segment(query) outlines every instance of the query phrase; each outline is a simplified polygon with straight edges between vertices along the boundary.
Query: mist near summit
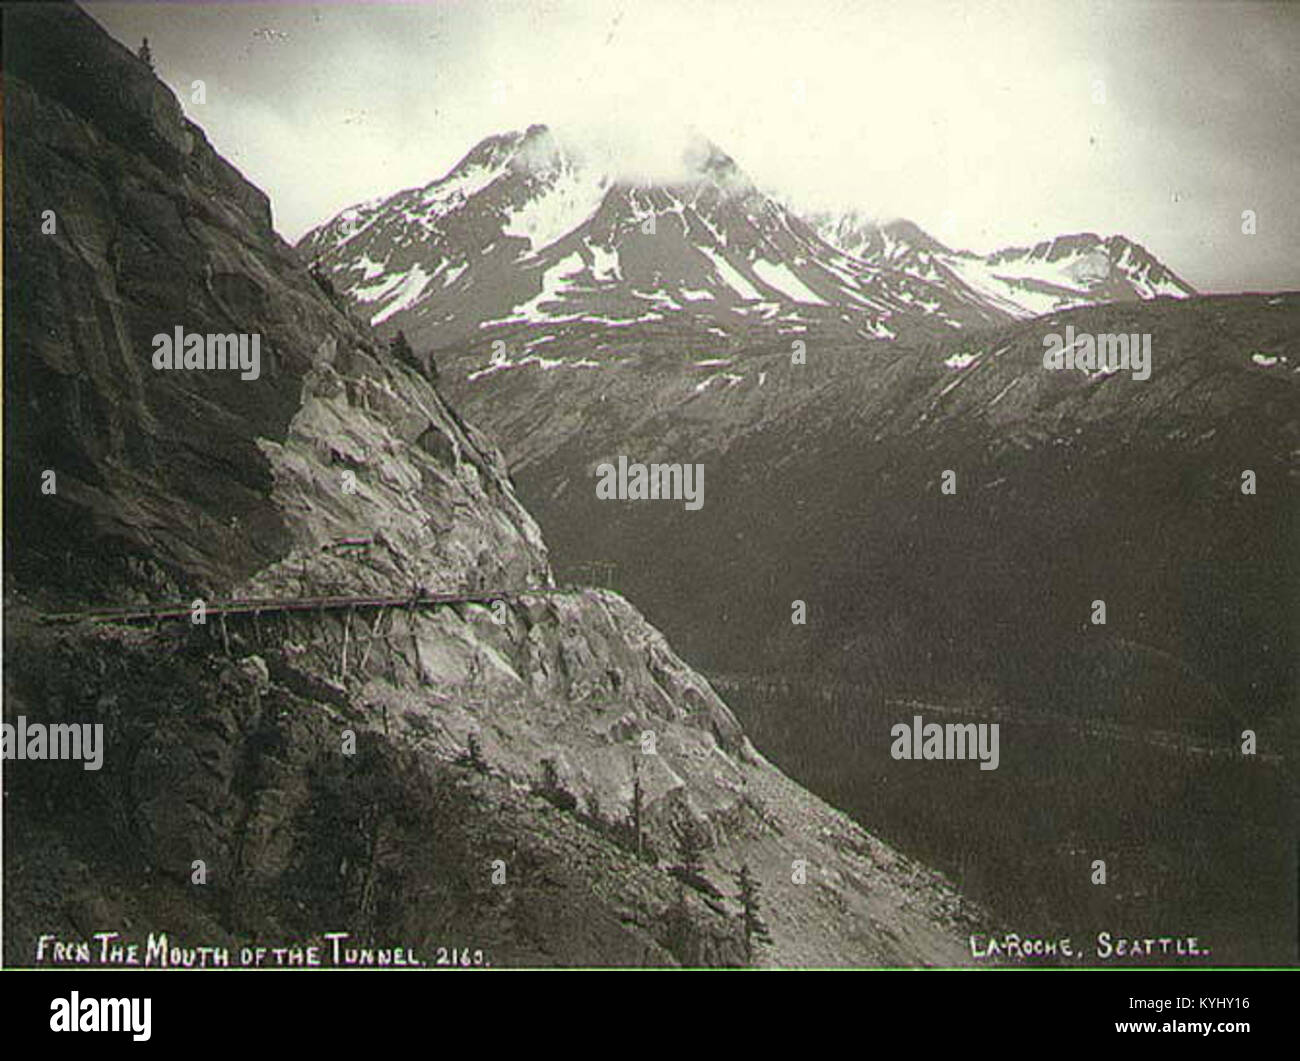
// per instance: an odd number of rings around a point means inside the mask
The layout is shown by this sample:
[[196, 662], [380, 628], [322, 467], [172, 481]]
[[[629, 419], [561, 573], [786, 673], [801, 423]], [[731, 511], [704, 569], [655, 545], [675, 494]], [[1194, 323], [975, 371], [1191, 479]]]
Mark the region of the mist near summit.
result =
[[[1272, 289], [1300, 285], [1293, 253], [1300, 229], [1287, 203], [1300, 158], [1295, 56], [1300, 53], [1300, 16], [1286, 5], [978, 4], [689, 4], [672, 1], [648, 5], [556, 4], [238, 6], [218, 11], [204, 6], [88, 4], [89, 13], [129, 47], [149, 36], [161, 75], [225, 154], [271, 194], [278, 230], [290, 241], [352, 203], [433, 181], [486, 136], [543, 122], [622, 177], [670, 179], [693, 128], [723, 148], [761, 186], [802, 211], [855, 209], [882, 220], [905, 216], [954, 245], [979, 252], [1072, 231], [1121, 232], [1166, 252], [1200, 291]], [[1241, 213], [1250, 208], [1262, 220], [1248, 251], [1241, 246]], [[191, 104], [189, 86], [205, 79], [207, 103]]]

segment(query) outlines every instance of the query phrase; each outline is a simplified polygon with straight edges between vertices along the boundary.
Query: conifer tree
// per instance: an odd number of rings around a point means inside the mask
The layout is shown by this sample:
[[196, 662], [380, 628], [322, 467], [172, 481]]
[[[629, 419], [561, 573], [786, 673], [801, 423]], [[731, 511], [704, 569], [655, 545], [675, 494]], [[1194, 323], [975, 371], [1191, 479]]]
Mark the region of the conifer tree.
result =
[[682, 862], [682, 868], [689, 874], [696, 877], [702, 877], [704, 872], [703, 857], [705, 846], [697, 830], [692, 823], [682, 830], [679, 839], [679, 852]]
[[471, 731], [467, 737], [467, 750], [456, 759], [459, 765], [466, 766], [481, 774], [489, 773], [489, 767], [482, 753], [481, 744], [476, 733]]
[[418, 367], [418, 363], [413, 350], [404, 334], [403, 330], [399, 330], [389, 343], [390, 353], [395, 357], [414, 367]]
[[642, 854], [642, 789], [639, 765], [639, 760], [634, 753], [633, 764], [633, 795], [632, 820], [635, 837], [635, 850], [639, 858]]
[[772, 944], [769, 930], [759, 913], [760, 901], [760, 886], [745, 862], [739, 872], [734, 874], [739, 890], [738, 898], [742, 908], [742, 923], [745, 941], [747, 958], [752, 962], [754, 955], [754, 942]]

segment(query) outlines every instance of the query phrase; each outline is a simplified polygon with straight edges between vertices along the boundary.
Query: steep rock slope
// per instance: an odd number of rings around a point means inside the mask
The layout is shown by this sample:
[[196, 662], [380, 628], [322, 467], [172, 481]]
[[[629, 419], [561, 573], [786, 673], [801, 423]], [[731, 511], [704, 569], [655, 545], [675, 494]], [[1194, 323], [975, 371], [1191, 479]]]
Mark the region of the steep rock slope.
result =
[[[339, 537], [374, 533], [408, 565], [411, 582], [461, 577], [483, 553], [509, 565], [503, 585], [536, 585], [547, 578], [545, 552], [532, 519], [517, 503], [491, 443], [461, 423], [417, 371], [383, 358], [372, 335], [329, 303], [271, 228], [268, 200], [213, 151], [198, 127], [184, 120], [173, 96], [120, 46], [84, 25], [84, 15], [16, 16], [25, 47], [12, 46], [8, 74], [6, 393], [6, 468], [10, 492], [11, 560], [49, 586], [67, 578], [84, 594], [87, 585], [75, 558], [95, 555], [96, 581], [146, 566], [162, 586], [228, 591], [277, 557], [301, 570], [331, 563], [321, 548]], [[260, 334], [261, 375], [248, 381], [231, 371], [157, 371], [151, 366], [152, 337], [180, 326], [188, 333]], [[56, 494], [41, 493], [44, 470], [54, 471]], [[345, 496], [343, 472], [352, 473], [358, 492]], [[41, 230], [52, 215], [55, 232]]]
[[[560, 374], [529, 365], [498, 372], [491, 393], [459, 381], [456, 392], [478, 420], [498, 423], [523, 497], [542, 523], [561, 574], [591, 559], [613, 563], [612, 585], [638, 602], [692, 664], [725, 682], [726, 698], [758, 746], [782, 768], [897, 843], [956, 874], [1014, 923], [1054, 921], [1064, 933], [1181, 921], [1203, 927], [1225, 962], [1292, 961], [1293, 886], [1294, 818], [1286, 761], [1295, 754], [1297, 454], [1300, 450], [1300, 297], [1289, 293], [1086, 306], [944, 344], [838, 343], [810, 335], [804, 366], [777, 344], [733, 352], [731, 364], [698, 366], [696, 383], [653, 371], [655, 350], [625, 349], [628, 373], [592, 369], [571, 411]], [[1003, 765], [987, 775], [890, 759], [890, 725], [913, 718], [913, 700], [927, 719], [939, 711], [1003, 725]], [[594, 466], [622, 454], [632, 460], [701, 463], [705, 504], [600, 500]], [[1151, 373], [1043, 369], [1045, 334], [1150, 334]], [[1087, 850], [1124, 851], [1130, 877], [1114, 890], [1090, 889], [1080, 861]], [[1268, 735], [1269, 760], [1240, 755], [1243, 730]], [[1249, 914], [1229, 899], [1231, 881], [1250, 878], [1256, 898]], [[807, 605], [807, 625], [792, 623], [792, 602]], [[1105, 626], [1091, 622], [1095, 600], [1106, 604]]]
[[[748, 961], [728, 874], [747, 863], [761, 883], [773, 941], [754, 960], [779, 964], [954, 964], [967, 959], [962, 935], [978, 918], [942, 879], [903, 857], [782, 776], [756, 753], [727, 707], [625, 600], [611, 593], [553, 590], [545, 549], [493, 446], [450, 409], [418, 366], [396, 359], [332, 301], [272, 232], [266, 199], [216, 154], [148, 70], [73, 6], [6, 13], [6, 604], [5, 719], [104, 725], [104, 767], [28, 762], [6, 770], [5, 961], [30, 965], [42, 933], [73, 941], [111, 930], [141, 944], [155, 931], [184, 946], [288, 943], [342, 930], [363, 943], [409, 945], [429, 964], [443, 947], [467, 947], [492, 964], [742, 964]], [[482, 586], [510, 592], [499, 607], [389, 608], [371, 620], [336, 612], [142, 628], [44, 624], [35, 611], [102, 601], [407, 592], [415, 584], [442, 590]], [[262, 376], [152, 369], [150, 338], [182, 325], [187, 332], [260, 333]], [[687, 833], [704, 852], [690, 873], [670, 873]], [[41, 232], [43, 210], [58, 219], [55, 233]]]
[[[532, 365], [501, 372], [493, 393], [453, 380], [452, 388], [480, 421], [498, 423], [517, 480], [565, 565], [589, 558], [619, 561], [619, 583], [694, 655], [725, 671], [752, 661], [752, 631], [742, 617], [776, 612], [814, 585], [845, 600], [861, 595], [905, 609], [934, 570], [888, 572], [901, 556], [956, 565], [932, 612], [918, 613], [909, 674], [935, 676], [925, 657], [939, 650], [960, 669], [981, 659], [971, 639], [992, 649], [997, 630], [981, 621], [978, 582], [965, 619], [952, 612], [952, 594], [965, 592], [957, 573], [987, 552], [990, 565], [1039, 563], [1049, 584], [1133, 572], [1127, 584], [1175, 609], [1148, 614], [1170, 644], [1184, 625], [1215, 644], [1220, 676], [1244, 699], [1252, 682], [1281, 694], [1289, 661], [1250, 637], [1240, 648], [1260, 665], [1229, 664], [1239, 633], [1213, 623], [1211, 562], [1250, 573], [1249, 591], [1258, 595], [1252, 626], [1267, 626], [1282, 572], [1273, 568], [1294, 528], [1295, 456], [1300, 428], [1294, 294], [1202, 298], [1082, 308], [932, 346], [809, 340], [807, 365], [792, 364], [789, 351], [776, 344], [734, 352], [731, 365], [700, 364], [694, 381], [645, 368], [654, 351], [624, 350], [627, 372], [593, 369], [571, 416], [544, 412], [564, 400], [563, 377]], [[681, 503], [618, 503], [596, 497], [594, 465], [620, 454], [635, 460], [702, 462], [706, 470], [704, 508], [688, 512]], [[1043, 369], [1043, 336], [1071, 328], [1079, 334], [1150, 334], [1150, 379], [1124, 372]], [[814, 651], [833, 658], [857, 625], [833, 624], [815, 646], [803, 643], [788, 622], [772, 620], [775, 669], [787, 668]], [[1069, 608], [1034, 583], [1007, 586], [1032, 614], [1051, 614], [1054, 633], [1070, 629]], [[961, 482], [951, 503], [936, 493], [941, 471], [952, 468]], [[1246, 469], [1271, 486], [1243, 496], [1241, 475]], [[782, 556], [778, 569], [754, 569], [752, 556]], [[879, 666], [881, 658], [866, 652], [862, 669]], [[1196, 586], [1178, 581], [1189, 571], [1201, 572]]]

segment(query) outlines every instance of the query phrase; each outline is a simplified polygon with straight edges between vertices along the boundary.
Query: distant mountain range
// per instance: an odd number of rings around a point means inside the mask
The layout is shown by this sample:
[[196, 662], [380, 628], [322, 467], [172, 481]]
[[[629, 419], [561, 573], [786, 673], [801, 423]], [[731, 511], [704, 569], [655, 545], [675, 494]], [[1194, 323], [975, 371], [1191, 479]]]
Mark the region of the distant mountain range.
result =
[[[914, 224], [849, 214], [806, 216], [758, 190], [720, 149], [700, 141], [674, 184], [634, 184], [588, 169], [545, 128], [488, 140], [435, 184], [347, 211], [300, 244], [363, 314], [436, 352], [444, 392], [500, 438], [520, 496], [542, 525], [559, 575], [581, 577], [583, 560], [613, 562], [613, 582], [726, 690], [759, 747], [809, 787], [952, 872], [1018, 924], [1155, 923], [1171, 914], [1224, 941], [1220, 961], [1283, 954], [1274, 925], [1288, 915], [1290, 878], [1278, 867], [1256, 872], [1219, 805], [1261, 821], [1278, 801], [1274, 774], [1238, 771], [1229, 754], [1247, 726], [1270, 732], [1285, 755], [1295, 691], [1295, 625], [1284, 621], [1300, 575], [1294, 559], [1300, 300], [1295, 294], [1202, 297], [1144, 248], [1121, 236], [1071, 235], [981, 256], [947, 247]], [[889, 757], [886, 738], [906, 699], [982, 719], [1000, 711], [1013, 754], [993, 778], [919, 774]], [[704, 507], [601, 500], [594, 491], [596, 466], [617, 457], [704, 465]], [[1150, 335], [1151, 376], [1043, 369], [1044, 335], [1064, 331]], [[1150, 837], [1124, 885], [1101, 896], [1078, 866], [1079, 851], [1120, 849], [1130, 834]], [[1236, 923], [1216, 897], [1233, 874], [1260, 882], [1258, 913]], [[1094, 600], [1111, 609], [1104, 627], [1088, 621]], [[794, 601], [807, 605], [807, 624], [791, 622]], [[1258, 477], [1258, 493], [1242, 492], [1244, 470]]]
[[1197, 292], [1142, 246], [1117, 234], [1104, 239], [1091, 233], [1060, 236], [1031, 246], [1006, 248], [982, 257], [968, 251], [953, 251], [907, 220], [882, 224], [850, 214], [818, 214], [808, 218], [825, 241], [844, 252], [880, 268], [893, 268], [931, 282], [969, 287], [991, 305], [1017, 318], [1031, 317], [1081, 305], [1162, 297], [1190, 297]]
[[486, 138], [445, 175], [427, 185], [354, 206], [304, 236], [298, 245], [376, 325], [403, 329], [415, 343], [441, 348], [513, 324], [576, 324], [619, 329], [677, 319], [724, 338], [762, 332], [793, 337], [826, 326], [861, 338], [938, 335], [1084, 304], [1193, 294], [1194, 290], [1141, 246], [1118, 236], [1068, 235], [1030, 248], [1011, 248], [983, 257], [947, 248], [908, 221], [879, 224], [854, 213], [804, 218], [759, 189], [722, 149], [698, 136], [684, 151], [680, 178], [662, 183], [622, 180], [582, 157], [545, 125]]

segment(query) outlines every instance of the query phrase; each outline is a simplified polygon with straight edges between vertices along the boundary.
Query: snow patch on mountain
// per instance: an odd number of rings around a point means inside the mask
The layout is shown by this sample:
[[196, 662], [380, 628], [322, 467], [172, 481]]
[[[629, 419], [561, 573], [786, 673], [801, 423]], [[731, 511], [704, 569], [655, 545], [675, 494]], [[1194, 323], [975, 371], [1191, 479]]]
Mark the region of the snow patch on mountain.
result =
[[626, 327], [634, 324], [662, 320], [663, 314], [648, 312], [639, 316], [623, 319], [600, 316], [587, 315], [580, 318], [585, 322], [597, 323], [612, 327]]
[[393, 300], [371, 318], [371, 325], [378, 325], [396, 313], [411, 307], [422, 295], [431, 278], [417, 263], [409, 271], [401, 280], [400, 286], [396, 289]]
[[534, 253], [549, 246], [587, 221], [599, 208], [608, 188], [608, 178], [603, 175], [565, 169], [540, 193], [520, 206], [509, 211], [502, 229], [503, 235], [527, 238]]
[[824, 305], [829, 304], [814, 293], [798, 279], [788, 266], [779, 262], [770, 262], [758, 257], [752, 263], [752, 268], [759, 279], [782, 294], [796, 302]]
[[717, 278], [733, 290], [745, 301], [760, 301], [762, 296], [721, 254], [709, 247], [700, 246], [695, 248], [710, 261], [716, 270]]
[[378, 283], [364, 287], [360, 286], [353, 288], [350, 292], [351, 296], [358, 301], [366, 303], [378, 301], [391, 293], [405, 278], [404, 274], [399, 273], [387, 277]]
[[372, 261], [368, 256], [363, 254], [357, 262], [353, 264], [352, 269], [362, 271], [362, 280], [371, 280], [385, 272], [385, 264]]
[[444, 215], [493, 183], [505, 173], [505, 167], [479, 164], [454, 173], [427, 186], [422, 196], [422, 201], [432, 208], [432, 213], [437, 216]]
[[576, 315], [565, 318], [556, 318], [541, 308], [547, 303], [554, 302], [572, 286], [571, 281], [585, 272], [586, 265], [580, 255], [575, 252], [570, 254], [543, 272], [541, 280], [541, 291], [531, 299], [514, 307], [509, 316], [498, 320], [485, 322], [482, 326], [518, 321], [537, 322], [555, 321], [561, 319], [575, 319]]
[[618, 249], [593, 244], [589, 241], [583, 241], [592, 256], [591, 272], [594, 279], [600, 282], [612, 282], [622, 280]]

